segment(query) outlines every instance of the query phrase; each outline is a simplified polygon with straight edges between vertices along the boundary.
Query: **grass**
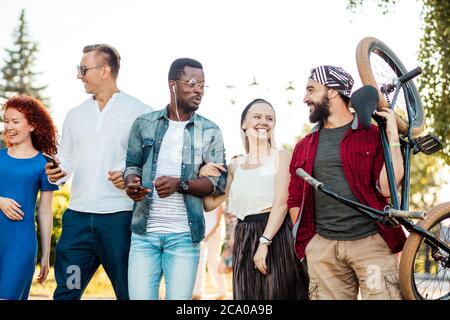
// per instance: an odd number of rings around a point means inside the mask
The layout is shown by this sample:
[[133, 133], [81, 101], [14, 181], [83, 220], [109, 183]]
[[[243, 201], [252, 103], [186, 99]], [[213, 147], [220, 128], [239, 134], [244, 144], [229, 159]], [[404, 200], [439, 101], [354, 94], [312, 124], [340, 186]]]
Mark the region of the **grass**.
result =
[[[91, 280], [83, 295], [83, 299], [115, 299], [115, 295], [110, 282], [103, 268], [100, 267]], [[37, 266], [30, 293], [30, 299], [52, 299], [54, 291], [56, 287], [56, 282], [54, 276], [54, 271], [52, 267], [46, 281], [41, 285], [36, 282], [36, 278], [39, 273], [39, 266]], [[213, 286], [208, 276], [206, 275], [205, 290], [203, 299], [214, 299], [215, 294]], [[231, 274], [227, 274], [227, 285], [228, 291], [227, 298], [231, 299], [231, 284], [232, 278]], [[164, 281], [161, 282], [161, 296], [164, 296]]]

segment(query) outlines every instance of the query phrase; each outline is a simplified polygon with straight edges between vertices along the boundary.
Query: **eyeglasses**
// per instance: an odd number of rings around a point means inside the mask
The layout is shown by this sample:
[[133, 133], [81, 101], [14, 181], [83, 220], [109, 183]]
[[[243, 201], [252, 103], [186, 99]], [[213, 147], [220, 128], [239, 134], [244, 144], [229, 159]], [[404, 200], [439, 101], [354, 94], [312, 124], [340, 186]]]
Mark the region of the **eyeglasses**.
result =
[[209, 87], [204, 83], [206, 82], [199, 82], [195, 79], [192, 79], [187, 81], [183, 80], [177, 80], [175, 81], [180, 82], [186, 85], [190, 88], [193, 89], [194, 89], [197, 85], [200, 89], [205, 90]]
[[95, 66], [89, 67], [82, 65], [83, 66], [78, 65], [77, 68], [78, 74], [82, 74], [80, 75], [85, 76], [88, 70], [91, 69], [96, 68], [100, 68], [104, 66]]

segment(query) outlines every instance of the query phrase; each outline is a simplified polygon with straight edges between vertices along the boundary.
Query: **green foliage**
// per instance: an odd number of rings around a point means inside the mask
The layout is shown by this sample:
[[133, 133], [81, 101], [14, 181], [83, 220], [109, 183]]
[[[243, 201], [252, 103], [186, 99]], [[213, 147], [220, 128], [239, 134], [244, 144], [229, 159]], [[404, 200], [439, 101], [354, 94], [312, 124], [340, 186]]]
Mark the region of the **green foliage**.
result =
[[[382, 10], [383, 14], [387, 13], [389, 10], [398, 0], [378, 0], [378, 5]], [[352, 11], [355, 12], [358, 7], [362, 7], [366, 0], [348, 0], [348, 4], [347, 8]]]
[[427, 120], [427, 124], [430, 128], [431, 133], [435, 134], [444, 144], [445, 148], [444, 151], [439, 153], [444, 161], [450, 165], [450, 73], [450, 1], [434, 0], [423, 0], [424, 4], [423, 16], [424, 22], [424, 30], [420, 45], [419, 58], [423, 72], [419, 78], [419, 86], [422, 100], [424, 104]]
[[14, 46], [10, 49], [5, 49], [6, 53], [6, 57], [4, 61], [5, 65], [0, 69], [0, 103], [3, 104], [7, 99], [16, 94], [27, 94], [43, 101], [46, 106], [48, 103], [48, 99], [44, 97], [42, 93], [46, 86], [36, 86], [36, 76], [41, 73], [33, 71], [33, 70], [38, 50], [38, 46], [36, 42], [30, 40], [29, 36], [27, 23], [25, 17], [25, 10], [22, 10], [19, 20], [19, 25], [13, 34], [14, 42]]
[[295, 142], [291, 145], [287, 143], [281, 145], [281, 148], [287, 151], [292, 152], [297, 142], [309, 133], [310, 133], [313, 127], [312, 124], [307, 122], [307, 123], [304, 124], [299, 133], [299, 135], [295, 136], [294, 141]]
[[[450, 100], [449, 96], [450, 82], [450, 41], [449, 37], [450, 31], [450, 1], [434, 0], [423, 0], [423, 31], [418, 58], [421, 64], [423, 72], [418, 79], [420, 96], [424, 105], [428, 131], [438, 136], [445, 146], [444, 150], [432, 156], [427, 156], [421, 153], [412, 156], [411, 179], [410, 187], [411, 207], [415, 209], [429, 209], [438, 203], [437, 192], [444, 182], [439, 174], [445, 166], [450, 164]], [[383, 8], [383, 13], [387, 13], [391, 7], [395, 5], [398, 0], [378, 0], [378, 5]], [[367, 0], [348, 0], [348, 8], [353, 11], [364, 4]]]
[[[445, 149], [438, 155], [444, 160], [446, 164], [450, 165], [450, 93], [449, 95], [450, 86], [450, 1], [436, 0], [422, 0], [423, 4], [423, 34], [420, 45], [418, 60], [420, 61], [423, 72], [418, 79], [420, 95], [424, 105], [426, 117], [426, 122], [430, 132], [438, 136], [445, 146]], [[387, 13], [391, 7], [396, 4], [399, 0], [378, 0], [378, 5], [383, 9], [383, 13]], [[353, 11], [358, 7], [362, 7], [367, 0], [348, 0], [348, 8]]]
[[[55, 256], [55, 246], [57, 241], [60, 237], [62, 229], [62, 216], [64, 212], [67, 208], [69, 203], [70, 196], [69, 191], [70, 187], [66, 184], [57, 191], [54, 192], [53, 201], [53, 226], [51, 243], [50, 260], [50, 264], [54, 266]], [[38, 227], [38, 239], [39, 245], [37, 262], [39, 263], [41, 256], [40, 231]]]
[[436, 205], [439, 200], [437, 197], [438, 192], [443, 182], [439, 173], [443, 168], [442, 159], [437, 158], [435, 155], [428, 156], [422, 153], [417, 154], [412, 156], [411, 162], [412, 166], [412, 170], [410, 184], [410, 189], [411, 205], [412, 209], [421, 210], [427, 210]]

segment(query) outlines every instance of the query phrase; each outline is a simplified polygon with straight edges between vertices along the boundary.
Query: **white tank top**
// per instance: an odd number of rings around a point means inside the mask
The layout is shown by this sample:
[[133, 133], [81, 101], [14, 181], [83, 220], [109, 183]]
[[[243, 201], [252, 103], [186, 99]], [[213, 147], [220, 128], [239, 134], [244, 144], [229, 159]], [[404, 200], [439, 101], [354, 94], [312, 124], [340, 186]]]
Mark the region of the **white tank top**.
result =
[[276, 171], [272, 160], [268, 160], [260, 167], [252, 169], [242, 169], [238, 164], [235, 170], [230, 188], [229, 201], [229, 210], [239, 218], [242, 220], [248, 215], [257, 214], [262, 210], [273, 206], [275, 195], [275, 177]]

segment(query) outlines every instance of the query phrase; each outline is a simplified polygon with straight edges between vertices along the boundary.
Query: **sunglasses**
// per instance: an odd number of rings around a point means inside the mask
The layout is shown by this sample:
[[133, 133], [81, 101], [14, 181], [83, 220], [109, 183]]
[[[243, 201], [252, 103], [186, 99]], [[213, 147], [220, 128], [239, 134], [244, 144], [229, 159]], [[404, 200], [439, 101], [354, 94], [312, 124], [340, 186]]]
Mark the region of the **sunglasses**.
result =
[[82, 65], [78, 65], [77, 68], [78, 74], [82, 74], [80, 75], [85, 76], [88, 70], [91, 69], [104, 67], [102, 66], [93, 66], [89, 67]]
[[206, 82], [199, 82], [195, 79], [192, 79], [187, 81], [183, 80], [176, 80], [176, 81], [184, 84], [193, 90], [197, 85], [200, 89], [205, 90], [209, 87], [204, 83]]

